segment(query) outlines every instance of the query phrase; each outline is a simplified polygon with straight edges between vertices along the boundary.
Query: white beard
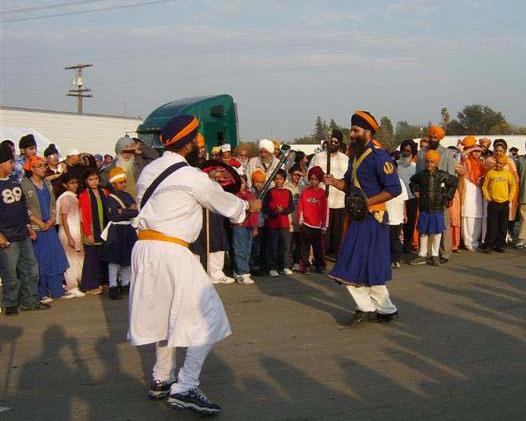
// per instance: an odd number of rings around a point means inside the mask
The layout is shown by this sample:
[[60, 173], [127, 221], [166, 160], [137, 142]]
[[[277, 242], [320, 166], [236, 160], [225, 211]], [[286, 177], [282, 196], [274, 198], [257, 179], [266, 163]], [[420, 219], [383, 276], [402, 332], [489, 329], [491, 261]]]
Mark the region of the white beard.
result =
[[123, 159], [122, 156], [118, 156], [115, 166], [122, 168], [125, 172], [128, 177], [134, 175], [133, 172], [134, 172], [133, 167], [134, 169], [135, 156], [133, 156], [128, 160]]

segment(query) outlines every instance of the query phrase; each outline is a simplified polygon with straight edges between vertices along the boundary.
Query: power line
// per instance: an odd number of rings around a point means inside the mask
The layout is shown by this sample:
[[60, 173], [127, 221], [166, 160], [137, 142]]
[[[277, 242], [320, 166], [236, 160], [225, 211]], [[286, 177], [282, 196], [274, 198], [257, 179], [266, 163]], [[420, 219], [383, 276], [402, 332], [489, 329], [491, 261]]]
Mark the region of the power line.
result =
[[86, 4], [103, 2], [107, 2], [109, 0], [82, 0], [80, 1], [73, 1], [62, 3], [46, 4], [48, 5], [38, 6], [26, 7], [15, 9], [8, 10], [0, 12], [0, 14], [4, 15], [9, 14], [13, 14], [25, 12], [31, 12], [49, 9], [55, 8], [59, 8], [63, 6], [69, 7], [70, 6], [82, 5]]
[[94, 9], [84, 10], [75, 11], [44, 15], [29, 17], [6, 19], [1, 20], [0, 23], [9, 23], [40, 19], [52, 18], [57, 17], [74, 15], [90, 13], [94, 13], [104, 11], [122, 9], [135, 7], [140, 6], [144, 6], [179, 1], [181, 0], [152, 0], [150, 1], [142, 1], [138, 3], [123, 5], [103, 7]]

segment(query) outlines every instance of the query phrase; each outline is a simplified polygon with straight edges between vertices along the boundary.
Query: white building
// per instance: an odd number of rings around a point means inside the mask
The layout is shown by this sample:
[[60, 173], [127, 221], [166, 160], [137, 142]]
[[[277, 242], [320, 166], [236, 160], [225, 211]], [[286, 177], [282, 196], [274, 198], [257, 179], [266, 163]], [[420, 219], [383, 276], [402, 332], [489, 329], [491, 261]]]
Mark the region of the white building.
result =
[[80, 114], [76, 113], [25, 108], [0, 106], [0, 140], [11, 139], [17, 147], [20, 137], [29, 133], [33, 133], [39, 146], [39, 153], [43, 154], [43, 149], [49, 143], [54, 143], [63, 154], [69, 148], [78, 148], [81, 152], [96, 153], [107, 153], [114, 154], [114, 145], [119, 138], [126, 135], [135, 136], [137, 127], [143, 120], [139, 117], [131, 117], [95, 114]]

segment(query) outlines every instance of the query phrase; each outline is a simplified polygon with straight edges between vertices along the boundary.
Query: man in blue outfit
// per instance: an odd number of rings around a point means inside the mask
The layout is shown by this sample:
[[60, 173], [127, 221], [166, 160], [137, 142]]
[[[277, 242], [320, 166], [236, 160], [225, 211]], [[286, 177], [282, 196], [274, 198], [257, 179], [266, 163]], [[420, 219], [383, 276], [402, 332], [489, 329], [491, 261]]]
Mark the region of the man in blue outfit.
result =
[[389, 243], [389, 233], [385, 202], [401, 194], [401, 187], [395, 164], [390, 155], [373, 140], [374, 135], [379, 126], [375, 118], [367, 111], [357, 111], [351, 118], [351, 138], [355, 158], [350, 160], [348, 171], [341, 181], [328, 174], [324, 179], [325, 183], [343, 191], [348, 191], [351, 187], [364, 193], [367, 209], [364, 217], [351, 220], [342, 245], [338, 259], [329, 277], [346, 286], [355, 301], [357, 308], [350, 322], [352, 326], [366, 321], [381, 322], [388, 322], [398, 317], [397, 309], [390, 299], [385, 283], [391, 279], [391, 265]]

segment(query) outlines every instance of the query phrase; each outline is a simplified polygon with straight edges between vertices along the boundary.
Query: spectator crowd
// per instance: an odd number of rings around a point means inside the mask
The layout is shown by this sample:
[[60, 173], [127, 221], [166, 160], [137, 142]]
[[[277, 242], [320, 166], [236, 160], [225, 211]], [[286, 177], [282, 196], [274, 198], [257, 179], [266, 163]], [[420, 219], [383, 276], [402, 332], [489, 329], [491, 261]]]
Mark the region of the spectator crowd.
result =
[[[158, 157], [159, 153], [138, 139], [123, 137], [115, 143], [115, 156], [83, 153], [73, 147], [61, 155], [53, 143], [40, 152], [34, 137], [29, 134], [19, 139], [17, 155], [14, 141], [4, 140], [0, 146], [0, 272], [3, 289], [3, 309], [6, 315], [17, 315], [19, 310], [42, 310], [50, 308], [53, 301], [101, 294], [105, 290], [110, 299], [117, 300], [128, 293], [131, 275], [131, 253], [137, 237], [134, 221], [139, 212], [136, 184], [143, 168]], [[334, 130], [320, 152], [308, 156], [298, 150], [293, 164], [279, 170], [280, 143], [266, 139], [258, 141], [258, 156], [251, 156], [247, 145], [232, 146], [227, 143], [213, 147], [209, 158], [220, 162], [240, 177], [241, 187], [237, 195], [246, 201], [259, 197], [271, 175], [271, 188], [264, 197], [262, 212], [250, 215], [243, 224], [233, 225], [219, 215], [204, 211], [205, 224], [201, 235], [191, 250], [200, 257], [214, 283], [253, 284], [256, 276], [291, 276], [294, 271], [304, 273], [325, 273], [328, 260], [336, 260], [348, 222], [345, 193], [322, 184], [330, 161], [330, 175], [343, 179], [351, 163], [360, 158], [352, 144], [345, 144], [342, 132]], [[389, 225], [392, 269], [400, 268], [403, 260], [412, 265], [439, 265], [447, 263], [459, 250], [503, 253], [507, 247], [526, 248], [526, 157], [509, 150], [505, 139], [465, 137], [453, 148], [440, 145], [445, 135], [443, 128], [432, 126], [419, 144], [408, 138], [391, 155], [393, 159], [383, 171], [398, 172], [403, 193], [387, 202], [387, 219], [383, 222]], [[205, 140], [198, 135], [201, 162], [206, 160]]]

